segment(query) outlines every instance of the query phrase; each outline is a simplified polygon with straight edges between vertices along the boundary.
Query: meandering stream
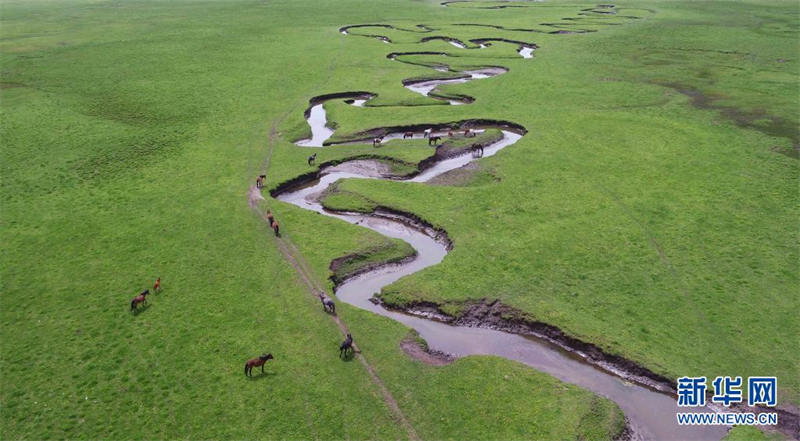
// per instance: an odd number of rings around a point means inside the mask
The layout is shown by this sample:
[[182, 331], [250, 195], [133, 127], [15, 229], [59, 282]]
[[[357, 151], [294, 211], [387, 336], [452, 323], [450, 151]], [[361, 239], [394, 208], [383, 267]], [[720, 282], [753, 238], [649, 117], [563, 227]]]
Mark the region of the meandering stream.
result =
[[[387, 310], [379, 304], [372, 303], [370, 299], [384, 287], [405, 276], [413, 274], [442, 261], [447, 253], [447, 247], [426, 230], [412, 226], [407, 220], [388, 213], [359, 214], [331, 212], [324, 209], [318, 198], [330, 185], [341, 179], [388, 179], [378, 162], [359, 160], [320, 169], [318, 180], [304, 186], [287, 189], [275, 195], [279, 200], [370, 229], [385, 236], [404, 240], [416, 250], [418, 256], [405, 263], [383, 267], [350, 279], [338, 286], [335, 295], [346, 303], [395, 320], [417, 331], [427, 342], [430, 348], [460, 357], [471, 355], [493, 355], [520, 362], [563, 381], [574, 384], [613, 400], [626, 414], [633, 439], [650, 440], [720, 440], [729, 427], [715, 426], [679, 426], [676, 421], [676, 412], [700, 411], [709, 413], [709, 408], [678, 408], [674, 397], [667, 393], [624, 380], [612, 366], [600, 366], [590, 363], [578, 352], [565, 350], [547, 339], [482, 328], [453, 326], [434, 319]], [[458, 83], [495, 76], [508, 70], [490, 67], [462, 72], [463, 78], [419, 81], [404, 86], [427, 97], [438, 85]], [[323, 102], [315, 102], [306, 114], [313, 135], [310, 139], [296, 142], [300, 146], [319, 147], [335, 133], [327, 126]], [[406, 181], [423, 183], [478, 159], [468, 151], [461, 155], [439, 161]], [[503, 138], [484, 148], [483, 157], [491, 156], [516, 143], [523, 135], [499, 126], [503, 130]], [[524, 59], [532, 57], [534, 47], [520, 47], [519, 52]], [[388, 132], [383, 140], [402, 138], [403, 131]], [[370, 97], [351, 100], [351, 105], [364, 106]], [[463, 104], [468, 101], [445, 98], [452, 104]], [[414, 137], [421, 137], [423, 133], [417, 132]]]

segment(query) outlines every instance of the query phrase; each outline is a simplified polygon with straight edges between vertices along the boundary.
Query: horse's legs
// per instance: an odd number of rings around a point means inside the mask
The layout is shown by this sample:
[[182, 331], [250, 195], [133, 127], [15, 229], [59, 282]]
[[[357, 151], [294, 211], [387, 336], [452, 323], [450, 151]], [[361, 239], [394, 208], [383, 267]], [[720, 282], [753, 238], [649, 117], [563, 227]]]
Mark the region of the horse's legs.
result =
[[261, 366], [262, 369], [261, 370], [263, 374], [264, 372], [265, 363]]

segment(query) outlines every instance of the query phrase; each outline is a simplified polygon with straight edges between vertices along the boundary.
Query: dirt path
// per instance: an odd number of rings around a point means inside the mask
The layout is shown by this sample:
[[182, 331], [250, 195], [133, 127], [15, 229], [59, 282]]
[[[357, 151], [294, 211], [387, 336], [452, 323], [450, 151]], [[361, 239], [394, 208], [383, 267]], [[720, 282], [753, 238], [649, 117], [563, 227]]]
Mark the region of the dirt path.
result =
[[[307, 263], [297, 248], [285, 234], [275, 240], [279, 250], [284, 257], [293, 267], [306, 287], [308, 294], [317, 300], [317, 292], [325, 290], [316, 280]], [[404, 428], [410, 440], [419, 441], [419, 436], [400, 408], [396, 400], [359, 349], [357, 344], [353, 344], [355, 356], [362, 364], [379, 390], [385, 403], [391, 412], [394, 420]], [[265, 212], [259, 208], [258, 202], [265, 199], [258, 188], [251, 186], [248, 192], [248, 204], [261, 218], [269, 226]], [[269, 150], [265, 161], [263, 170], [268, 170], [277, 137], [277, 126], [285, 119], [289, 111], [271, 125], [269, 139]], [[330, 315], [331, 319], [337, 324], [343, 337], [349, 332], [347, 327], [337, 315]]]

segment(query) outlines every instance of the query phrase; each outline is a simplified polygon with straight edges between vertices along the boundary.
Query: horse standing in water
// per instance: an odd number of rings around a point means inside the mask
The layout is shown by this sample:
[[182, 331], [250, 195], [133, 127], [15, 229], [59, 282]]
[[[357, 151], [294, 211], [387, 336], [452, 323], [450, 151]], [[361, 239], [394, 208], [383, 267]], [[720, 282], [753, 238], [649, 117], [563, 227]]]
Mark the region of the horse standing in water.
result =
[[349, 350], [350, 353], [354, 352], [353, 351], [353, 339], [350, 333], [348, 333], [345, 340], [340, 344], [340, 357], [341, 359], [342, 355], [347, 356]]
[[274, 233], [276, 237], [280, 237], [279, 229], [279, 225], [277, 221], [275, 220], [273, 220], [271, 224], [271, 227], [274, 231]]
[[441, 139], [441, 137], [439, 136], [430, 136], [428, 140], [428, 145], [437, 145], [437, 144]]
[[317, 154], [318, 153], [315, 153], [308, 157], [308, 163], [309, 167], [311, 164], [312, 166], [315, 161]]
[[423, 133], [423, 138], [427, 138], [431, 136], [432, 130], [431, 128], [427, 128], [429, 129], [425, 129]]
[[413, 139], [414, 133], [409, 131], [410, 132], [405, 132], [402, 139], [411, 138]]
[[146, 297], [149, 293], [150, 295], [150, 291], [151, 290], [147, 289], [141, 293], [137, 296], [132, 299], [130, 305], [130, 309], [132, 312], [136, 310], [139, 304], [146, 304], [147, 302]]
[[246, 376], [252, 377], [252, 371], [253, 367], [261, 367], [261, 372], [264, 373], [264, 366], [266, 361], [274, 358], [271, 353], [265, 354], [257, 358], [253, 359], [247, 361], [244, 368], [244, 372]]
[[335, 308], [335, 304], [332, 299], [331, 300], [328, 296], [321, 292], [319, 292], [318, 295], [325, 311], [334, 314], [336, 313]]

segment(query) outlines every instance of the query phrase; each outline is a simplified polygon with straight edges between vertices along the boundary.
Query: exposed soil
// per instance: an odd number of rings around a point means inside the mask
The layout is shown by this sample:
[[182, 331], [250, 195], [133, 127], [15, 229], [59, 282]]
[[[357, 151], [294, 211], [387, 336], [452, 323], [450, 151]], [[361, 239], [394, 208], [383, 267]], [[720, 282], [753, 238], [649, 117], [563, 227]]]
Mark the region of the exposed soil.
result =
[[343, 92], [333, 93], [315, 96], [309, 99], [309, 105], [304, 112], [304, 116], [307, 120], [310, 116], [311, 108], [321, 103], [331, 100], [340, 99], [344, 100], [361, 99], [370, 100], [378, 95], [374, 93], [365, 91], [349, 91]]
[[690, 86], [673, 83], [664, 83], [659, 85], [671, 88], [678, 92], [691, 98], [691, 104], [697, 108], [717, 111], [732, 121], [738, 126], [759, 131], [770, 136], [788, 138], [792, 144], [792, 148], [788, 149], [779, 147], [770, 149], [795, 159], [800, 159], [800, 131], [796, 123], [780, 117], [770, 115], [763, 109], [746, 110], [730, 106], [725, 106], [714, 103], [720, 98], [703, 92]]
[[341, 274], [340, 269], [344, 266], [356, 261], [370, 257], [366, 254], [358, 253], [353, 253], [333, 259], [328, 267], [332, 273], [329, 279], [337, 286], [347, 280], [365, 273], [389, 266], [394, 265], [401, 265], [410, 261], [416, 258], [417, 254], [415, 251], [413, 254], [406, 256], [383, 261], [370, 263], [357, 268], [356, 270]]
[[438, 366], [448, 365], [456, 359], [452, 355], [439, 351], [431, 350], [423, 345], [418, 339], [417, 337], [412, 334], [403, 339], [400, 343], [400, 346], [407, 355], [414, 359], [429, 365]]
[[442, 174], [428, 181], [428, 185], [445, 186], [464, 186], [469, 184], [479, 172], [479, 167], [476, 163], [472, 162], [465, 166]]

